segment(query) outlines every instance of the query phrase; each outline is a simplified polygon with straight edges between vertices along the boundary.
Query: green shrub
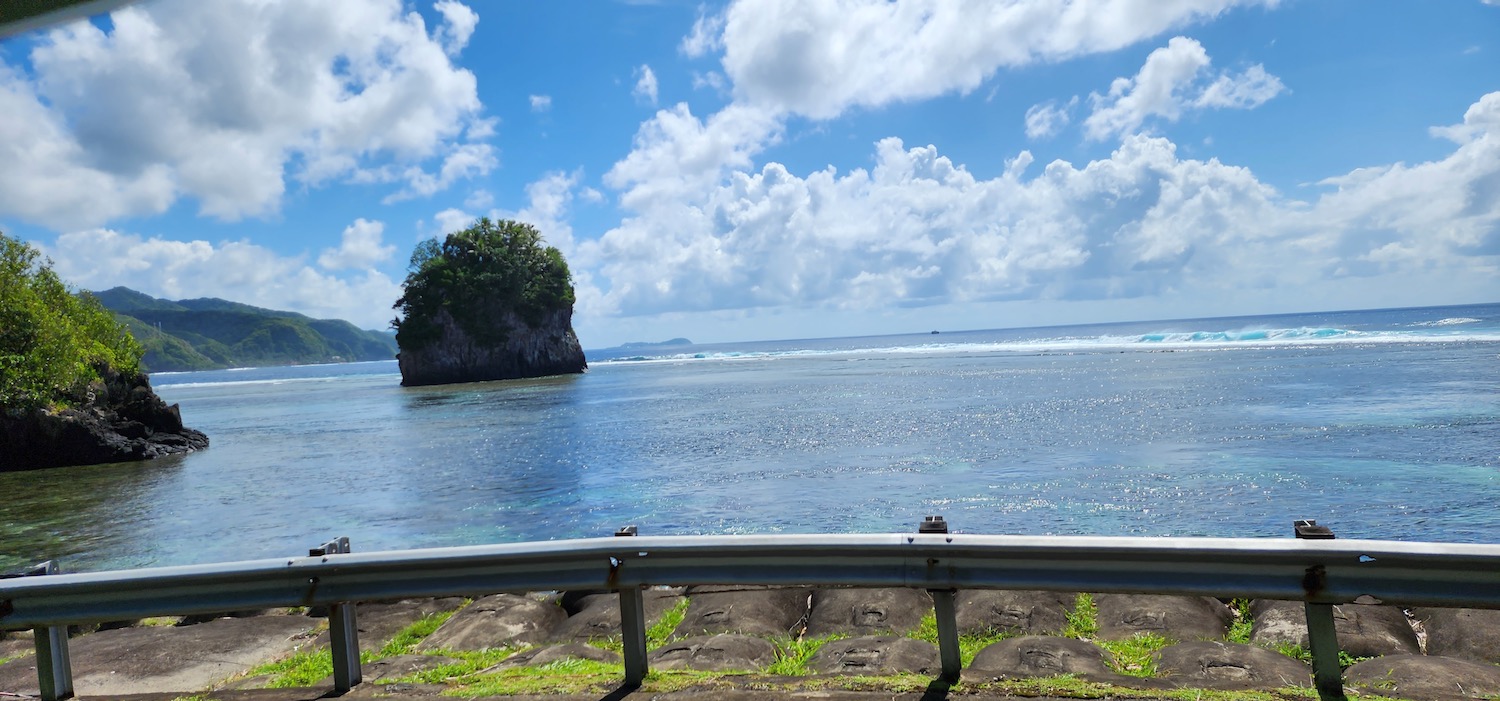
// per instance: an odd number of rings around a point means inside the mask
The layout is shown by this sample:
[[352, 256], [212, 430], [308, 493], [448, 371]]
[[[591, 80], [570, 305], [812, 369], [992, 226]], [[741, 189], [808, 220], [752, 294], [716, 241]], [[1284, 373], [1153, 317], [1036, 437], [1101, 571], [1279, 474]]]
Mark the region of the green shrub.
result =
[[126, 375], [139, 372], [142, 349], [124, 326], [90, 294], [73, 294], [35, 249], [23, 242], [0, 233], [0, 407], [13, 410], [72, 405], [86, 399], [89, 383], [99, 380], [101, 370], [109, 368]]

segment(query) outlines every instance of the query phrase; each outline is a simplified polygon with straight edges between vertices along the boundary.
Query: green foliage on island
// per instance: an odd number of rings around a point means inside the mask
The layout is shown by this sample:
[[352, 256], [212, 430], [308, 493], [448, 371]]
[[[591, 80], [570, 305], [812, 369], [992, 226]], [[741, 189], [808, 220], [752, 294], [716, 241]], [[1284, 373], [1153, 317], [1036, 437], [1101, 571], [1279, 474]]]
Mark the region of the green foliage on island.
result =
[[90, 294], [73, 294], [51, 269], [51, 264], [29, 245], [0, 233], [0, 406], [9, 411], [68, 406], [86, 400], [89, 383], [101, 380], [101, 372], [109, 368], [123, 374], [139, 373], [143, 350], [123, 325]]
[[316, 320], [295, 312], [271, 310], [214, 298], [172, 301], [156, 298], [121, 286], [95, 294], [127, 326], [145, 349], [144, 364], [152, 372], [214, 369], [218, 368], [376, 360], [389, 360], [395, 353], [394, 337], [386, 333], [362, 330], [342, 320]]
[[445, 311], [466, 335], [485, 346], [503, 345], [512, 329], [495, 316], [495, 309], [510, 309], [528, 326], [539, 326], [547, 313], [573, 305], [574, 293], [569, 269], [558, 248], [543, 245], [541, 234], [530, 224], [508, 220], [494, 221], [483, 217], [468, 228], [448, 235], [440, 242], [432, 238], [418, 244], [411, 257], [404, 295], [394, 304], [400, 315], [392, 322], [400, 349], [422, 349], [441, 337], [440, 312]]

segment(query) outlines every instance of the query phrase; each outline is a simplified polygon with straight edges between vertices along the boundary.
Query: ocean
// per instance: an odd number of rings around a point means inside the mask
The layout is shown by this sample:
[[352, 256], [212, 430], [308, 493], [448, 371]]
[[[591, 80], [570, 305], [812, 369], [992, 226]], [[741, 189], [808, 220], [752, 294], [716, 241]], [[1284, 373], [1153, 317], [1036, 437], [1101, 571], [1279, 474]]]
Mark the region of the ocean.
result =
[[0, 474], [0, 572], [55, 557], [67, 572], [292, 556], [337, 536], [349, 536], [356, 551], [603, 536], [632, 523], [644, 534], [911, 532], [924, 515], [942, 514], [956, 532], [1290, 538], [1294, 519], [1314, 518], [1342, 537], [1500, 543], [1500, 304], [1450, 307], [1344, 312], [595, 351], [583, 376], [403, 389], [395, 362], [227, 370], [153, 375], [153, 386], [213, 442], [207, 451], [150, 462]]

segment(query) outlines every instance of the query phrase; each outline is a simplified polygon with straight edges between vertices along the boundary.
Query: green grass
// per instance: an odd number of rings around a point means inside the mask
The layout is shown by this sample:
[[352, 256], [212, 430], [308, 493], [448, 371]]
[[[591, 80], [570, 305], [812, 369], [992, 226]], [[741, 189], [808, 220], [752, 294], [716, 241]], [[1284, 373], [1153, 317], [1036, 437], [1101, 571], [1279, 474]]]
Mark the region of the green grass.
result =
[[311, 651], [299, 650], [283, 659], [254, 668], [246, 675], [252, 677], [266, 675], [272, 676], [267, 688], [281, 688], [310, 686], [332, 674], [333, 670], [330, 651], [324, 649]]
[[[989, 646], [1007, 638], [1015, 637], [1017, 633], [995, 629], [989, 629], [976, 633], [960, 633], [959, 640], [960, 656], [964, 667], [968, 667], [979, 652]], [[908, 637], [929, 642], [935, 645], [939, 645], [935, 612], [928, 612], [921, 621], [917, 629], [908, 634]]]
[[653, 650], [666, 644], [675, 630], [685, 617], [689, 604], [687, 597], [683, 597], [675, 606], [667, 611], [651, 626], [646, 630], [647, 650]]
[[[283, 659], [256, 667], [243, 676], [250, 677], [268, 675], [272, 677], [267, 688], [287, 688], [311, 686], [333, 674], [332, 652], [326, 648], [315, 650], [299, 650]], [[423, 616], [399, 632], [379, 650], [362, 650], [360, 656], [362, 664], [389, 657], [410, 653], [420, 641], [424, 639], [456, 612], [444, 611]]]
[[[457, 685], [444, 691], [444, 695], [463, 696], [500, 696], [530, 694], [580, 693], [611, 690], [619, 686], [624, 668], [618, 663], [607, 663], [573, 658], [559, 660], [537, 667], [519, 667], [486, 674], [481, 677], [464, 678], [474, 673], [457, 674], [451, 681]], [[441, 683], [435, 680], [426, 683]], [[654, 674], [658, 679], [663, 675]]]
[[806, 664], [823, 645], [832, 641], [847, 638], [845, 634], [833, 634], [826, 636], [811, 638], [776, 640], [776, 660], [763, 671], [767, 674], [781, 676], [802, 676], [808, 674]]
[[1141, 678], [1151, 678], [1157, 675], [1157, 664], [1155, 653], [1176, 641], [1161, 635], [1143, 632], [1137, 633], [1127, 640], [1113, 641], [1096, 641], [1096, 644], [1111, 654], [1110, 668], [1123, 675]]
[[1097, 608], [1092, 596], [1087, 593], [1081, 593], [1077, 595], [1073, 610], [1066, 613], [1066, 625], [1061, 636], [1085, 640], [1092, 640], [1098, 635]]
[[[461, 685], [471, 683], [475, 674], [513, 655], [528, 650], [528, 646], [492, 648], [480, 651], [462, 651], [444, 650], [426, 654], [438, 654], [458, 660], [454, 663], [442, 665], [406, 676], [388, 680], [379, 680], [380, 684], [391, 683], [456, 684]], [[620, 665], [614, 665], [616, 678], [622, 673], [623, 669]]]
[[379, 659], [412, 653], [417, 644], [430, 635], [458, 611], [452, 610], [428, 614], [405, 628], [384, 645], [374, 658]]
[[1244, 644], [1249, 644], [1253, 625], [1253, 621], [1250, 609], [1250, 601], [1246, 599], [1234, 599], [1231, 604], [1231, 609], [1234, 615], [1234, 619], [1226, 636], [1228, 642]]
[[[1269, 647], [1282, 654], [1304, 662], [1312, 663], [1313, 659], [1311, 650], [1296, 644], [1282, 642]], [[1359, 662], [1375, 658], [1371, 657], [1358, 657], [1350, 655], [1347, 651], [1339, 650], [1339, 663], [1341, 668], [1347, 668]]]
[[[685, 596], [681, 601], [663, 613], [659, 619], [646, 630], [646, 641], [648, 651], [656, 649], [666, 644], [672, 638], [672, 634], [684, 618], [689, 603]], [[619, 634], [605, 638], [591, 639], [586, 644], [599, 648], [623, 654], [623, 641]]]

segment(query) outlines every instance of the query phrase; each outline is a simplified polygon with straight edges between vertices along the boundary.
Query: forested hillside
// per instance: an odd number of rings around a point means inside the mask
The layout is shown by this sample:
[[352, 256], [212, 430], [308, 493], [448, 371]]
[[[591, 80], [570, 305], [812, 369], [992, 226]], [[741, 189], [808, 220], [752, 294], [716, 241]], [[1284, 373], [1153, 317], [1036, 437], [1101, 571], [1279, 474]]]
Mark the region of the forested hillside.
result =
[[114, 312], [146, 350], [143, 363], [152, 372], [211, 369], [215, 368], [393, 359], [396, 349], [393, 335], [360, 329], [343, 320], [317, 320], [298, 313], [265, 309], [215, 298], [170, 301], [159, 299], [121, 286], [93, 294], [104, 306]]

